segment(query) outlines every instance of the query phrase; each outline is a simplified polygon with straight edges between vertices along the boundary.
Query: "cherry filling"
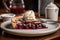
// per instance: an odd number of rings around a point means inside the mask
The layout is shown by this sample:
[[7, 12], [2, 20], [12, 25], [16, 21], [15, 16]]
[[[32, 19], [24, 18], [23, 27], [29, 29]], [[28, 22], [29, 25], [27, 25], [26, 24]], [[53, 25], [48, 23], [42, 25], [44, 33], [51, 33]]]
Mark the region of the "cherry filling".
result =
[[21, 20], [17, 20], [23, 23], [20, 24], [16, 24], [15, 30], [16, 29], [40, 29], [47, 28], [46, 25], [44, 25], [41, 23], [29, 22], [24, 21], [26, 20], [19, 19]]

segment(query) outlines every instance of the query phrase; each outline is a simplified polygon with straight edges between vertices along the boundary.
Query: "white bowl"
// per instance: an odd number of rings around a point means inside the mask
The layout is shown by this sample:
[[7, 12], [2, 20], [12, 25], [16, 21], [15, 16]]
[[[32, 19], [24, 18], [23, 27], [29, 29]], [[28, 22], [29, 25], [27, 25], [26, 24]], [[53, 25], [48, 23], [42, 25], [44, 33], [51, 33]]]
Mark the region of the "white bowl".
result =
[[[55, 32], [60, 28], [60, 24], [59, 23], [55, 24], [54, 24], [42, 23], [44, 24], [49, 28], [43, 29], [27, 29], [29, 30], [23, 29], [12, 29], [6, 28], [6, 24], [7, 25], [11, 24], [11, 21], [5, 21], [7, 22], [3, 22], [1, 25], [1, 28], [7, 32], [7, 33], [19, 36], [31, 36], [29, 37], [34, 36], [42, 36], [50, 34]], [[9, 27], [9, 26], [8, 25], [8, 27]]]
[[10, 20], [11, 20], [11, 18], [15, 17], [15, 14], [11, 13], [4, 13], [6, 14], [1, 14], [0, 17], [1, 18], [5, 21]]

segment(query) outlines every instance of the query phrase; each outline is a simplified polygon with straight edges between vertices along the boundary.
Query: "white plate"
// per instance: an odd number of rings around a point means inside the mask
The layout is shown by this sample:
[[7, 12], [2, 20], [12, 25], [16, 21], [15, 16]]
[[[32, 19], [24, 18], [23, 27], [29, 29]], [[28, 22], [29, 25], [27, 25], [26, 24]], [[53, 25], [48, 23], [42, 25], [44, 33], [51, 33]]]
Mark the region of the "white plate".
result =
[[3, 19], [3, 21], [11, 20], [14, 16], [15, 18], [15, 14], [11, 13], [5, 13], [0, 15], [0, 19]]
[[[1, 28], [7, 32], [14, 35], [23, 36], [42, 36], [50, 34], [55, 32], [60, 28], [60, 24], [58, 23], [55, 24], [43, 23], [44, 24], [49, 28], [43, 29], [27, 29], [29, 30], [23, 29], [12, 29], [6, 28], [6, 24], [7, 25], [11, 24], [11, 21], [7, 21], [5, 22], [4, 22], [1, 24]], [[9, 25], [8, 27], [10, 27]]]
[[16, 15], [12, 13], [3, 13], [5, 14], [1, 14], [0, 16], [3, 17], [14, 17]]

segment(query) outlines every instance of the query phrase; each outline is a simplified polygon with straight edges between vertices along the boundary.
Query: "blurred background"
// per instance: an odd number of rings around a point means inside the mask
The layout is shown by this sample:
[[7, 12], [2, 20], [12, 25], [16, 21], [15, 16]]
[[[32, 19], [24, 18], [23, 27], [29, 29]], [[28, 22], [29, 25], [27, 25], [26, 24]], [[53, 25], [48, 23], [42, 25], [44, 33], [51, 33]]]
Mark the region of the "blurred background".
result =
[[[27, 10], [31, 9], [35, 11], [39, 10], [38, 9], [38, 0], [24, 0], [25, 4], [25, 9]], [[5, 8], [2, 2], [2, 0], [0, 0], [0, 9]], [[9, 1], [6, 2], [9, 7]]]
[[[38, 0], [24, 0], [25, 4], [25, 9], [28, 10], [33, 9], [31, 10], [38, 11]], [[60, 10], [60, 0], [54, 0], [54, 2], [59, 8], [59, 12]], [[0, 0], [0, 9], [4, 9], [5, 8], [3, 4], [2, 0]], [[8, 5], [9, 7], [9, 3], [8, 3], [9, 1], [6, 2]], [[59, 15], [60, 17], [60, 14]]]

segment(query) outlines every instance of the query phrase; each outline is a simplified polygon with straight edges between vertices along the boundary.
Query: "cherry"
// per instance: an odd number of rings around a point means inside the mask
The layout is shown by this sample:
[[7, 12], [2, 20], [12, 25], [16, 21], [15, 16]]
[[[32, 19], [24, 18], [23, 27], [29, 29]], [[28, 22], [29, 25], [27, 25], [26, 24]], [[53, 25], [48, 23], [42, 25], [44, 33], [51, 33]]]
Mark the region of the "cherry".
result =
[[19, 29], [19, 26], [18, 23], [15, 27], [15, 29]]
[[32, 24], [30, 23], [28, 23], [28, 25], [30, 28]]

